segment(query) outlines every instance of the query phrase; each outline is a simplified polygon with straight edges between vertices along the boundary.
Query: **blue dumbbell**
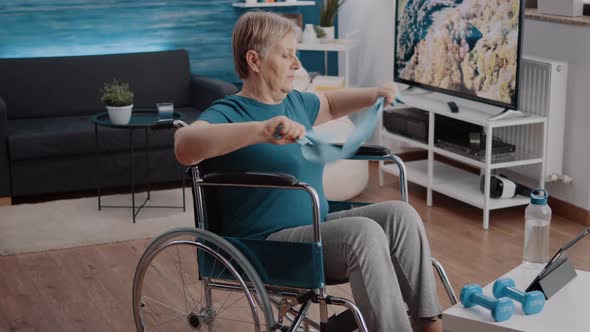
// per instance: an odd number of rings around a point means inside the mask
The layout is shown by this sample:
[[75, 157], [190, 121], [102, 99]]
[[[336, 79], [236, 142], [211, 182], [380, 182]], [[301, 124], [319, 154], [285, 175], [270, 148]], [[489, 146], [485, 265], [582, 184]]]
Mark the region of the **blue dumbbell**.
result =
[[494, 299], [484, 295], [481, 286], [477, 284], [468, 284], [463, 287], [460, 294], [460, 300], [464, 307], [468, 308], [475, 305], [479, 305], [488, 309], [491, 311], [492, 318], [497, 322], [505, 321], [511, 318], [514, 311], [514, 305], [512, 299], [506, 298]]
[[502, 278], [495, 281], [493, 288], [493, 294], [495, 298], [508, 297], [521, 303], [523, 312], [527, 315], [535, 314], [541, 312], [545, 303], [545, 297], [543, 293], [539, 291], [523, 292], [515, 288], [515, 284], [513, 280], [509, 278]]

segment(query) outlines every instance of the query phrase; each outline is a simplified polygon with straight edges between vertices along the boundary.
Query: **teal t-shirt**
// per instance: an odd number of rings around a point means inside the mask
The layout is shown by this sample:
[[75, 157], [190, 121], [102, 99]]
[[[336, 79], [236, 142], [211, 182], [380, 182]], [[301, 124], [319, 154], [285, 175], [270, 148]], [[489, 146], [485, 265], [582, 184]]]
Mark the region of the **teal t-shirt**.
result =
[[[307, 192], [300, 190], [224, 187], [218, 194], [223, 195], [223, 204], [220, 231], [222, 235], [248, 238], [263, 239], [282, 229], [312, 224], [312, 208], [310, 196]], [[285, 173], [294, 176], [300, 181], [311, 185], [319, 195], [321, 207], [321, 221], [326, 217], [328, 206], [323, 190], [323, 173], [324, 165], [308, 161], [302, 155], [300, 145], [296, 143], [284, 145], [264, 143], [246, 147], [206, 161], [207, 171], [220, 172], [231, 172], [240, 171]], [[285, 116], [305, 126], [310, 131], [319, 111], [320, 102], [316, 95], [292, 90], [280, 104], [273, 105], [261, 103], [251, 98], [231, 95], [217, 101], [201, 114], [199, 119], [214, 124], [262, 121], [281, 115]]]

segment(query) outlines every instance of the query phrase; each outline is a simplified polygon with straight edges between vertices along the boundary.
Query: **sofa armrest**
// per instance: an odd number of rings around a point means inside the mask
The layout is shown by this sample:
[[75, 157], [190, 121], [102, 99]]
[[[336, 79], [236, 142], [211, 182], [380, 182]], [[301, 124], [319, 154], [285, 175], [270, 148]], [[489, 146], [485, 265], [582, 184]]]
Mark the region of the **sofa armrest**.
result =
[[0, 96], [0, 197], [11, 196], [10, 175], [10, 168], [8, 156], [8, 151], [7, 147], [8, 143], [7, 112], [7, 108], [4, 100]]
[[224, 96], [238, 92], [238, 88], [234, 84], [217, 79], [198, 75], [192, 75], [191, 80], [191, 84], [193, 99], [193, 103], [197, 110], [202, 111], [206, 109], [210, 104], [216, 100], [224, 97]]

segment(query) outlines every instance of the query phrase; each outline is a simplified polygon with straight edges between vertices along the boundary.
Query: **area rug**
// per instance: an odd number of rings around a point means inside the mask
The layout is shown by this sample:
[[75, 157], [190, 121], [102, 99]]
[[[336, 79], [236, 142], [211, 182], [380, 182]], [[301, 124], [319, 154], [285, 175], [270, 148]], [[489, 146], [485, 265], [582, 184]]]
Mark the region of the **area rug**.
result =
[[[131, 208], [108, 208], [98, 211], [97, 197], [55, 201], [33, 204], [24, 204], [0, 207], [0, 255], [7, 255], [109, 243], [153, 237], [167, 230], [177, 227], [193, 227], [194, 223], [190, 189], [186, 189], [186, 213], [180, 208], [143, 208], [136, 217], [136, 224], [132, 222]], [[153, 191], [148, 205], [160, 206], [165, 205], [182, 206], [182, 189], [171, 189], [169, 190]], [[102, 203], [106, 205], [130, 205], [131, 194], [120, 194], [116, 195], [103, 196]], [[142, 201], [146, 194], [142, 193], [136, 195], [136, 202]]]

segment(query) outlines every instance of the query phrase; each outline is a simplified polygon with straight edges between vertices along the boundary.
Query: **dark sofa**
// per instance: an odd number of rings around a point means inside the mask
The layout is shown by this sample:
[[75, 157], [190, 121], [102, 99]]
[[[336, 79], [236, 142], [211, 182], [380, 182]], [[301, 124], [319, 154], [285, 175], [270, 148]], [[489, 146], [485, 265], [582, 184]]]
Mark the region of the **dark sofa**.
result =
[[[210, 78], [191, 74], [188, 55], [184, 50], [123, 54], [65, 57], [14, 59], [0, 59], [0, 197], [18, 197], [51, 193], [77, 192], [96, 188], [97, 180], [105, 187], [120, 187], [130, 184], [129, 153], [129, 132], [125, 130], [99, 127], [99, 141], [101, 152], [98, 163], [95, 146], [94, 126], [90, 119], [92, 115], [107, 111], [99, 99], [99, 88], [114, 78], [128, 82], [135, 93], [134, 108], [154, 108], [157, 102], [172, 102], [184, 121], [191, 122], [214, 100], [237, 91], [233, 84]], [[149, 129], [150, 175], [152, 183], [179, 181], [181, 168], [175, 160], [173, 152], [173, 132], [169, 130], [153, 130]], [[136, 177], [138, 183], [145, 183], [147, 170], [143, 153], [135, 153]], [[133, 139], [135, 148], [142, 149], [145, 137], [142, 130], [136, 130]], [[97, 166], [100, 167], [100, 178], [95, 177]]]

